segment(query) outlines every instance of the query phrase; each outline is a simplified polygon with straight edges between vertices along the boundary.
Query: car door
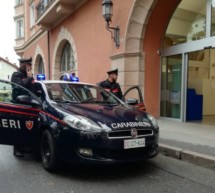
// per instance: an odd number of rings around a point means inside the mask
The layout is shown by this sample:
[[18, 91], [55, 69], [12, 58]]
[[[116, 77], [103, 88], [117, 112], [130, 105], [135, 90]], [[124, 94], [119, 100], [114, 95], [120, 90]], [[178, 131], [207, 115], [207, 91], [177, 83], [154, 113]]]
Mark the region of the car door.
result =
[[133, 86], [131, 87], [127, 90], [125, 91], [124, 96], [125, 101], [126, 101], [130, 98], [133, 98], [138, 100], [138, 104], [134, 105], [136, 107], [141, 110], [146, 111], [146, 107], [144, 102], [143, 100], [143, 96], [141, 90], [139, 86]]
[[[10, 82], [2, 80], [0, 80], [0, 93], [4, 93], [4, 95], [2, 94], [0, 98], [0, 144], [15, 145], [30, 145], [35, 143], [37, 134], [39, 131], [40, 124], [39, 119], [40, 107], [40, 99], [36, 97], [33, 93], [20, 86]], [[18, 100], [17, 96], [18, 97], [23, 98], [27, 98], [35, 102], [26, 103], [26, 101]], [[32, 104], [38, 104], [37, 107]]]

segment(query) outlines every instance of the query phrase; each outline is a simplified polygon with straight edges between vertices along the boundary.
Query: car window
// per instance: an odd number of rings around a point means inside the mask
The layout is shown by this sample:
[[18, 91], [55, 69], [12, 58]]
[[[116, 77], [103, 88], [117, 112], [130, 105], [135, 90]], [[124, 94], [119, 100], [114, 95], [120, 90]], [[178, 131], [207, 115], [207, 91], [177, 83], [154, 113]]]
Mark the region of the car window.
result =
[[62, 83], [64, 82], [60, 83], [46, 83], [47, 92], [51, 100], [60, 101], [64, 101], [79, 102], [84, 103], [82, 102], [93, 103], [99, 103], [118, 104], [119, 102], [114, 96], [107, 92], [103, 89], [99, 87], [91, 85], [79, 84]]
[[129, 98], [133, 98], [138, 100], [138, 103], [142, 103], [143, 101], [143, 99], [141, 91], [139, 87], [137, 86], [132, 86], [134, 87], [130, 87], [125, 93], [124, 96], [125, 100], [128, 100]]
[[34, 98], [38, 100], [38, 98], [32, 93], [28, 90], [19, 85], [13, 83], [8, 81], [0, 80], [0, 102], [13, 103], [17, 103], [17, 100], [16, 100], [18, 96], [23, 95], [33, 96]]
[[77, 93], [73, 93], [75, 92], [71, 90], [67, 84], [51, 83], [47, 84], [46, 83], [46, 87], [48, 95], [51, 100], [60, 101], [65, 101], [67, 100], [71, 101], [76, 102], [80, 100], [78, 97]]
[[12, 99], [12, 89], [10, 84], [7, 84], [3, 82], [0, 82], [0, 102], [10, 102]]

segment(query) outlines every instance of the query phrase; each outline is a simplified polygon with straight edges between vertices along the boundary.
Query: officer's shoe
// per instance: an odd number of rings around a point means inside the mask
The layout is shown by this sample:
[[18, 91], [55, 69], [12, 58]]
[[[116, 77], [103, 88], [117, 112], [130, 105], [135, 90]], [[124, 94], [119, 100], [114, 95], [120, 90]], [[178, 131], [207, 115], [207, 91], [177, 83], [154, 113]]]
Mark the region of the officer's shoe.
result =
[[24, 157], [24, 154], [22, 150], [16, 147], [14, 147], [13, 155], [16, 157]]

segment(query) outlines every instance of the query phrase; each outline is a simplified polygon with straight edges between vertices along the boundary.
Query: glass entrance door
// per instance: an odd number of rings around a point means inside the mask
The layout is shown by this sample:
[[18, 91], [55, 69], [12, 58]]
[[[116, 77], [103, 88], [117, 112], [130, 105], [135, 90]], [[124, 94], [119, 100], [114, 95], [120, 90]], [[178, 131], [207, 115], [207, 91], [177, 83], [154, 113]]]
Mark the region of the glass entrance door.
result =
[[178, 55], [163, 57], [162, 59], [161, 80], [161, 97], [160, 108], [161, 116], [163, 117], [167, 117], [172, 118], [181, 119], [181, 113], [182, 105], [181, 98], [182, 78], [182, 54], [178, 54]]
[[188, 53], [187, 70], [188, 74], [187, 81], [187, 110], [186, 121], [192, 121], [198, 120], [203, 121], [210, 118], [215, 124], [215, 105], [214, 101], [215, 97], [215, 49], [205, 49], [197, 51], [191, 52]]

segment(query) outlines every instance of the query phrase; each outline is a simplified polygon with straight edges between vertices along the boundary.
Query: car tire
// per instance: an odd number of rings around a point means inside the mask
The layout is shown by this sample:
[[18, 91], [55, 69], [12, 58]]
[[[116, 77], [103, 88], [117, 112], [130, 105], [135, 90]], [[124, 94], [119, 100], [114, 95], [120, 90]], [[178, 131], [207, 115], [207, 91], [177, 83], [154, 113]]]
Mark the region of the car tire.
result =
[[56, 147], [54, 139], [52, 135], [49, 130], [45, 130], [42, 134], [41, 143], [41, 157], [43, 166], [47, 171], [52, 172], [56, 171], [58, 167], [58, 161], [56, 151]]

